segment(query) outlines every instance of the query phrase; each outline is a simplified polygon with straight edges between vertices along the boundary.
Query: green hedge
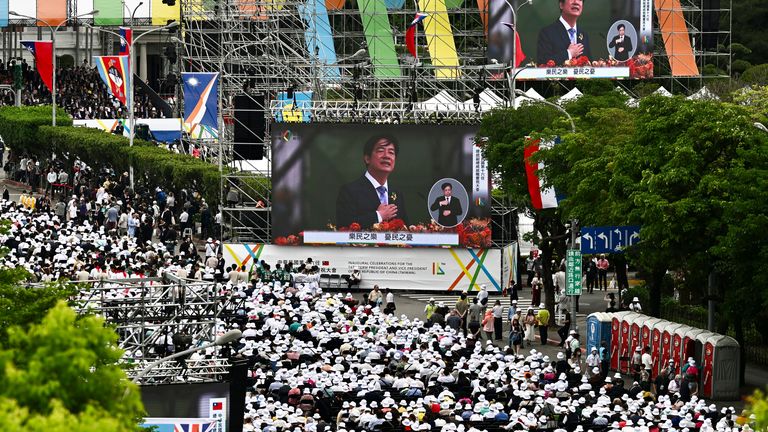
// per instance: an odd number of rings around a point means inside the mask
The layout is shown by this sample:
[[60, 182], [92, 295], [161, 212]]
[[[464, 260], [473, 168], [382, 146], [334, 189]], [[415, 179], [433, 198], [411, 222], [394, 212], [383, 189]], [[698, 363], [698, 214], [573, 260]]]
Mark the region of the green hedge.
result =
[[[196, 183], [197, 190], [203, 195], [208, 203], [215, 204], [219, 202], [220, 174], [217, 166], [192, 157], [188, 155], [172, 153], [150, 142], [135, 139], [133, 148], [129, 146], [129, 140], [125, 137], [107, 133], [98, 129], [71, 126], [71, 119], [66, 119], [60, 123], [57, 116], [57, 127], [50, 126], [50, 106], [46, 120], [44, 115], [45, 107], [33, 107], [11, 108], [0, 108], [0, 132], [9, 146], [14, 149], [27, 151], [46, 159], [54, 152], [61, 157], [68, 154], [72, 157], [76, 156], [91, 166], [98, 166], [109, 163], [117, 172], [127, 171], [133, 162], [135, 178], [140, 179], [146, 175], [151, 185], [158, 185], [175, 190], [190, 188]], [[251, 188], [266, 192], [270, 187], [270, 179], [259, 176], [249, 176], [239, 179]]]
[[[27, 153], [39, 156], [46, 157], [50, 154], [46, 146], [42, 144], [38, 135], [38, 127], [52, 124], [52, 106], [35, 106], [33, 107], [0, 107], [0, 134], [3, 138], [7, 146], [17, 153]], [[72, 118], [62, 109], [57, 109], [57, 126], [72, 126]]]

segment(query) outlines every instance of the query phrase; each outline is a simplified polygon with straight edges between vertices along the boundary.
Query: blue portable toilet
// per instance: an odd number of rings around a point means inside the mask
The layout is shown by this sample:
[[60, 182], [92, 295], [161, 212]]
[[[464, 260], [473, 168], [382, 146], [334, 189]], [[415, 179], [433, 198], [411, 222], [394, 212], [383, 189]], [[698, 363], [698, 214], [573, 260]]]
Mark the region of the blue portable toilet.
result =
[[612, 314], [599, 312], [590, 314], [587, 318], [586, 327], [587, 325], [587, 336], [586, 351], [587, 353], [591, 352], [592, 347], [600, 348], [602, 341], [606, 342], [607, 349], [610, 351], [611, 337], [611, 328]]

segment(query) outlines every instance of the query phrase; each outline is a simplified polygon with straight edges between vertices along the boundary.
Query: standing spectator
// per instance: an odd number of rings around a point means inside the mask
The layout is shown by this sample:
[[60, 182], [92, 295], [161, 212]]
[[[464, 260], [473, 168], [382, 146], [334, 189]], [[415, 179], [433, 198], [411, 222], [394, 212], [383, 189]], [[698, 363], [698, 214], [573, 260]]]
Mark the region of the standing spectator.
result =
[[60, 192], [62, 197], [66, 194], [69, 178], [69, 176], [67, 172], [62, 168], [60, 169], [59, 170], [58, 176], [59, 192]]
[[510, 344], [514, 349], [516, 355], [519, 355], [520, 348], [523, 343], [524, 332], [519, 320], [515, 317], [512, 321], [510, 333]]
[[189, 214], [187, 211], [187, 209], [183, 209], [179, 217], [180, 231], [181, 229], [182, 234], [186, 235], [186, 229], [189, 228]]
[[539, 272], [537, 272], [532, 282], [531, 291], [531, 304], [535, 305], [541, 303], [541, 298], [542, 282], [541, 277]]
[[490, 309], [486, 311], [482, 321], [482, 325], [483, 331], [485, 335], [486, 340], [489, 341], [493, 339], [494, 327], [494, 320], [493, 311]]
[[494, 326], [495, 340], [503, 340], [503, 308], [501, 304], [500, 300], [497, 299], [494, 304], [492, 311], [493, 318], [494, 322]]
[[204, 238], [213, 236], [213, 220], [210, 209], [207, 204], [203, 204], [201, 208], [201, 237]]
[[57, 181], [58, 175], [52, 167], [50, 167], [46, 176], [46, 185], [45, 189], [44, 194], [47, 197], [50, 190], [52, 196], [54, 193], [55, 185]]
[[605, 254], [601, 254], [599, 259], [597, 263], [598, 275], [598, 289], [601, 289], [607, 291], [608, 288], [607, 275], [609, 267], [609, 261], [606, 259]]
[[424, 309], [426, 320], [430, 320], [433, 314], [437, 308], [437, 306], [433, 297], [431, 297], [428, 302]]
[[536, 318], [537, 324], [539, 327], [539, 331], [542, 345], [546, 345], [548, 341], [548, 328], [550, 316], [549, 312], [546, 308], [544, 303], [541, 303]]
[[384, 314], [394, 314], [396, 307], [394, 299], [394, 295], [390, 288], [385, 288], [385, 303]]
[[587, 368], [586, 369], [587, 373], [590, 377], [595, 375], [599, 375], [600, 371], [600, 358], [597, 347], [592, 346], [589, 354], [586, 359], [586, 364]]
[[129, 211], [125, 211], [121, 212], [117, 223], [118, 233], [121, 237], [127, 235], [129, 215]]
[[524, 320], [525, 329], [525, 340], [528, 344], [528, 346], [531, 346], [535, 340], [534, 333], [535, 328], [537, 320], [532, 307], [529, 307], [526, 316]]
[[470, 334], [477, 338], [480, 330], [482, 317], [484, 308], [479, 303], [478, 299], [474, 297], [473, 301], [468, 310], [468, 329]]
[[132, 213], [130, 217], [128, 219], [127, 229], [127, 233], [128, 237], [133, 238], [136, 236], [136, 229], [139, 227], [140, 221], [137, 213]]
[[466, 293], [462, 292], [459, 299], [456, 302], [455, 308], [457, 311], [462, 321], [461, 326], [465, 337], [467, 333], [467, 315], [469, 307], [469, 302], [468, 302]]
[[562, 347], [565, 345], [565, 341], [569, 334], [571, 325], [571, 316], [570, 312], [566, 307], [562, 326], [557, 330], [558, 336], [562, 339], [558, 345], [558, 346]]
[[593, 260], [591, 258], [588, 262], [586, 272], [586, 280], [588, 293], [593, 293], [594, 288], [597, 283], [598, 275], [597, 263]]
[[530, 250], [529, 255], [526, 259], [525, 263], [527, 275], [527, 284], [530, 289], [532, 282], [535, 273], [535, 263], [534, 252]]

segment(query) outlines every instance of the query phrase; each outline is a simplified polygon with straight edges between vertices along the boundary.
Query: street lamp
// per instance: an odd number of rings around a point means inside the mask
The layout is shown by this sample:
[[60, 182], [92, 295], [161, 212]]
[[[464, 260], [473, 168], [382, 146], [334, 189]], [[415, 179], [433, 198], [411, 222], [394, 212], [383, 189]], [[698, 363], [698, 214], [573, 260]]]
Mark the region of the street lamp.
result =
[[137, 13], [138, 8], [142, 6], [144, 2], [140, 1], [133, 10], [132, 12], [124, 0], [121, 2], [124, 7], [127, 11], [131, 12], [129, 24], [132, 29], [133, 26], [134, 18], [136, 11]]
[[521, 4], [516, 9], [508, 0], [504, 0], [512, 13], [513, 21], [510, 27], [510, 23], [502, 23], [506, 26], [509, 27], [513, 30], [512, 53], [512, 58], [510, 68], [509, 80], [511, 101], [513, 109], [516, 109], [515, 105], [516, 85], [516, 81], [517, 71], [513, 76], [512, 72], [517, 68], [516, 60], [517, 50], [517, 35], [518, 31], [517, 26], [517, 11], [524, 6], [532, 4], [534, 0], [527, 0]]
[[[119, 34], [113, 31], [85, 24], [85, 26], [99, 31], [109, 33], [119, 38], [125, 43], [128, 48], [129, 56], [133, 56], [133, 46], [143, 37], [152, 33], [173, 28], [179, 25], [175, 20], [165, 26], [152, 29], [143, 33], [129, 41]], [[125, 89], [128, 93], [129, 130], [129, 146], [132, 147], [134, 142], [135, 132], [134, 122], [135, 122], [133, 105], [134, 93], [133, 84], [131, 84], [131, 89]], [[129, 164], [129, 176], [131, 189], [135, 191], [133, 163]], [[127, 78], [133, 83], [133, 62], [129, 58]]]
[[138, 385], [144, 377], [153, 369], [164, 362], [215, 346], [222, 346], [234, 341], [242, 337], [242, 331], [235, 329], [233, 329], [216, 338], [213, 342], [209, 342], [199, 346], [190, 348], [186, 350], [179, 352], [173, 354], [155, 361], [147, 366], [137, 375], [131, 380]]
[[[548, 105], [556, 109], [565, 115], [568, 119], [570, 123], [572, 133], [576, 133], [576, 129], [575, 124], [570, 114], [565, 109], [558, 105], [543, 99], [535, 99], [530, 97], [521, 90], [516, 90], [516, 94], [534, 101]], [[570, 225], [571, 233], [571, 247], [575, 249], [577, 234], [576, 234], [578, 222], [576, 219], [571, 219]], [[576, 300], [572, 298], [571, 305], [571, 313], [574, 330], [578, 332], [578, 323], [577, 318]]]
[[565, 115], [568, 119], [570, 123], [571, 127], [571, 132], [576, 134], [575, 124], [571, 116], [565, 109], [558, 105], [548, 101], [544, 99], [535, 99], [531, 97], [521, 90], [516, 90], [516, 94], [534, 101], [540, 103], [548, 105], [556, 109]]
[[56, 126], [56, 83], [57, 79], [56, 64], [55, 41], [55, 36], [60, 27], [69, 21], [75, 19], [89, 15], [93, 15], [99, 12], [97, 9], [90, 12], [81, 14], [80, 14], [66, 18], [55, 27], [51, 25], [43, 19], [17, 13], [13, 11], [9, 11], [8, 14], [19, 17], [36, 20], [43, 23], [48, 28], [51, 33], [52, 65], [52, 72], [53, 76], [52, 83], [52, 126]]
[[763, 123], [759, 122], [754, 122], [753, 125], [758, 129], [764, 132], [768, 133], [768, 129]]

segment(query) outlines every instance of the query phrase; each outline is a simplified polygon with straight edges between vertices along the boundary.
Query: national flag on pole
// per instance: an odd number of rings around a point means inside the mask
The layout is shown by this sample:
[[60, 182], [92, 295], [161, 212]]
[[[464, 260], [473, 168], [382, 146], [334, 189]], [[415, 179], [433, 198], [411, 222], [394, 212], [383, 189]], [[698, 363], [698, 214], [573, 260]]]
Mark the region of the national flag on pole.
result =
[[21, 41], [21, 44], [34, 56], [36, 66], [42, 80], [51, 92], [53, 91], [53, 47], [51, 41]]
[[184, 103], [184, 122], [191, 132], [195, 127], [203, 127], [218, 130], [218, 73], [182, 72]]
[[416, 44], [415, 37], [416, 31], [418, 24], [424, 20], [429, 15], [425, 13], [419, 12], [415, 16], [411, 23], [409, 25], [406, 32], [406, 44], [409, 51], [414, 57], [418, 57], [416, 49]]
[[119, 30], [119, 35], [124, 39], [120, 39], [120, 47], [118, 55], [123, 56], [123, 55], [130, 56], [130, 45], [132, 42], [132, 28], [120, 27]]
[[525, 55], [523, 51], [519, 34], [514, 27], [513, 23], [506, 22], [502, 22], [503, 25], [511, 29], [513, 32], [515, 40], [515, 68], [519, 67], [519, 66], [525, 59]]
[[130, 109], [128, 105], [128, 91], [132, 90], [128, 62], [128, 56], [94, 56], [94, 62], [101, 77], [108, 89], [109, 93], [120, 101], [124, 105]]
[[538, 139], [528, 143], [525, 147], [524, 154], [525, 167], [529, 192], [533, 207], [537, 210], [552, 208], [557, 208], [559, 199], [554, 188], [550, 187], [544, 188], [544, 179], [540, 178], [538, 173], [544, 166], [542, 162], [536, 163], [530, 159], [540, 148], [548, 148], [557, 143], [559, 138], [549, 142], [541, 143]]

